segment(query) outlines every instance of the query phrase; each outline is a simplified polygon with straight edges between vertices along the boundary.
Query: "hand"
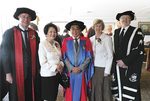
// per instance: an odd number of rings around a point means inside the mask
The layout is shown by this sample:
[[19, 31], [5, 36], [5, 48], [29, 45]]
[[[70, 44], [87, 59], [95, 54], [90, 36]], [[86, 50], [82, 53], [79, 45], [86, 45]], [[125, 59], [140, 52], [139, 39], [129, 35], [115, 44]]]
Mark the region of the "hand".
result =
[[116, 61], [119, 67], [123, 68], [127, 68], [127, 67], [122, 60], [118, 60]]
[[128, 66], [124, 65], [123, 68], [128, 68]]
[[81, 72], [80, 68], [78, 67], [73, 67], [72, 70], [73, 73], [77, 73]]
[[11, 85], [13, 83], [13, 79], [11, 73], [7, 73], [6, 76], [6, 81], [10, 83]]
[[63, 67], [61, 63], [58, 63], [57, 66], [57, 71], [61, 73], [63, 71]]

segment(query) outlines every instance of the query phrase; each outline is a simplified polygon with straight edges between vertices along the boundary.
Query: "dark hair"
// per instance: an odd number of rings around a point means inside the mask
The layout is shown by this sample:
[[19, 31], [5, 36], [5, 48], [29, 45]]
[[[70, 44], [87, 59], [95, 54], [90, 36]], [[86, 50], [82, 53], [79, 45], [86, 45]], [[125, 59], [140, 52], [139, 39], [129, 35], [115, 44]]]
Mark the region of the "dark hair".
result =
[[65, 28], [63, 32], [65, 33], [68, 33], [68, 30], [66, 29]]
[[44, 30], [44, 34], [47, 35], [48, 31], [49, 28], [52, 27], [56, 30], [56, 33], [58, 33], [58, 29], [56, 25], [52, 23], [49, 23], [45, 25]]

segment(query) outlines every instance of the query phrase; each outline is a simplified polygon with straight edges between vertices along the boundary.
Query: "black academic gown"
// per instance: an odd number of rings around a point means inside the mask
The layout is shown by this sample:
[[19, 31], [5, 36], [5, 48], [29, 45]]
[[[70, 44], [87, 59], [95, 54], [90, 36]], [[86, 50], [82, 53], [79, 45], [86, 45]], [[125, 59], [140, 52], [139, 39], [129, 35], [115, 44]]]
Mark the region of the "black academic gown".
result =
[[[114, 37], [114, 50], [115, 50], [113, 63], [112, 70], [112, 92], [115, 97], [116, 95], [116, 98], [119, 98], [119, 94], [121, 94], [122, 98], [122, 101], [130, 101], [128, 100], [137, 101], [141, 101], [140, 89], [140, 85], [141, 71], [143, 61], [144, 53], [144, 48], [143, 35], [141, 31], [141, 29], [136, 29], [135, 27], [129, 26], [129, 27], [125, 34], [123, 38], [123, 40], [121, 44], [119, 44], [119, 36], [121, 28], [115, 30]], [[118, 71], [119, 71], [118, 73], [117, 70], [116, 60], [120, 60], [120, 59], [129, 67], [125, 69], [118, 67]], [[121, 84], [121, 86], [119, 86], [119, 81]], [[116, 75], [119, 73], [120, 75], [121, 76]], [[134, 35], [134, 31], [135, 29], [135, 33]], [[119, 90], [120, 87], [120, 92]]]
[[[4, 33], [2, 41], [2, 53], [4, 68], [5, 73], [11, 73], [13, 77], [13, 84], [10, 84], [9, 89], [10, 94], [9, 96], [9, 100], [12, 101], [18, 101], [17, 88], [16, 82], [16, 78], [15, 61], [15, 54], [14, 37], [14, 27], [10, 29], [9, 29]], [[25, 48], [25, 46], [23, 42], [22, 40], [22, 46], [24, 46], [19, 48], [22, 48], [23, 52], [23, 64], [25, 68], [24, 67], [25, 87], [29, 88], [32, 87], [31, 84], [31, 56], [30, 54], [32, 53], [28, 53]], [[40, 69], [38, 58], [38, 54], [36, 55], [37, 57], [35, 61], [36, 61], [36, 76], [34, 81], [35, 91], [35, 101], [40, 101], [40, 86], [39, 67]], [[36, 50], [37, 51], [38, 51], [39, 38], [37, 32], [36, 34], [36, 41], [37, 45]], [[31, 97], [33, 96], [29, 96], [27, 97], [26, 95], [26, 100], [24, 101], [32, 101], [29, 97], [33, 98]], [[15, 27], [18, 31], [19, 30], [18, 27], [19, 26]], [[29, 62], [27, 64], [29, 65], [25, 65], [25, 62]], [[25, 88], [25, 90], [29, 90], [27, 89]], [[35, 52], [37, 53], [38, 53], [38, 52]], [[26, 85], [27, 83], [27, 87]], [[33, 92], [29, 92], [31, 93]], [[28, 94], [30, 95], [32, 94]], [[21, 35], [21, 32], [20, 33]]]
[[6, 82], [5, 74], [3, 68], [2, 60], [2, 56], [1, 47], [0, 48], [0, 101], [2, 101], [2, 100], [6, 95], [8, 91], [8, 82]]

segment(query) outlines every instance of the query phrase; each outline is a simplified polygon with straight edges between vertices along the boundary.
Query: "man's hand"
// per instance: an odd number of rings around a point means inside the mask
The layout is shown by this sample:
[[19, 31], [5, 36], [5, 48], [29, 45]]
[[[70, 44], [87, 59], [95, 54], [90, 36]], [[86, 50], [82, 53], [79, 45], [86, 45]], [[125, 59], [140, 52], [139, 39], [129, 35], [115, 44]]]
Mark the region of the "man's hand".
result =
[[73, 67], [72, 70], [73, 73], [77, 73], [81, 72], [81, 69], [78, 67]]
[[119, 67], [123, 68], [127, 68], [127, 67], [122, 60], [118, 60], [116, 61]]
[[6, 76], [6, 81], [10, 83], [11, 85], [13, 83], [13, 79], [11, 73], [7, 73]]

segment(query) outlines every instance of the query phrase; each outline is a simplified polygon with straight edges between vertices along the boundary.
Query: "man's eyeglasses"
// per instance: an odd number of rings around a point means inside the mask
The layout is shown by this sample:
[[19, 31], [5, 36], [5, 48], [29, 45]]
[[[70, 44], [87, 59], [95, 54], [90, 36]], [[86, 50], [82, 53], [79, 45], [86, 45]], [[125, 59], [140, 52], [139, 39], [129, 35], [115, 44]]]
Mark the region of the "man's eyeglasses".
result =
[[20, 18], [25, 19], [31, 19], [31, 16], [27, 16], [21, 15]]

